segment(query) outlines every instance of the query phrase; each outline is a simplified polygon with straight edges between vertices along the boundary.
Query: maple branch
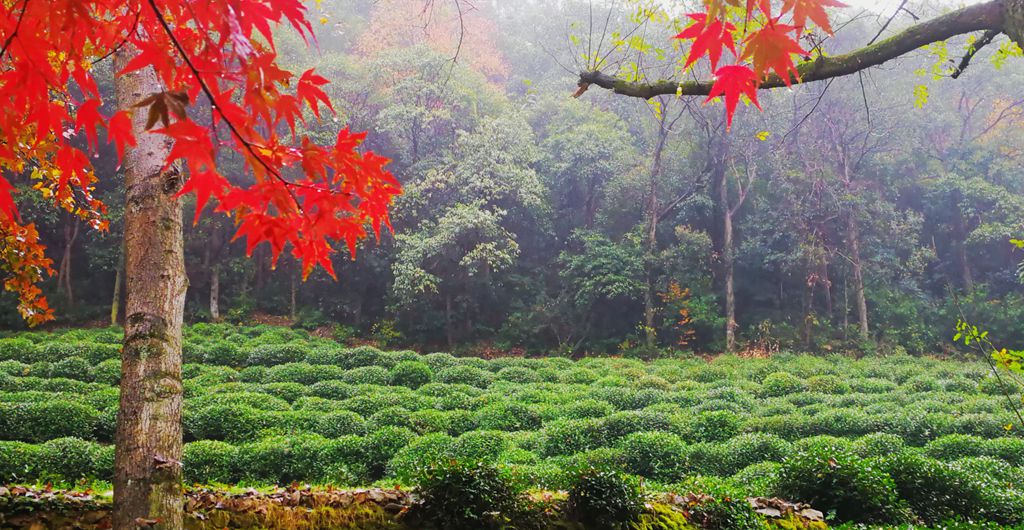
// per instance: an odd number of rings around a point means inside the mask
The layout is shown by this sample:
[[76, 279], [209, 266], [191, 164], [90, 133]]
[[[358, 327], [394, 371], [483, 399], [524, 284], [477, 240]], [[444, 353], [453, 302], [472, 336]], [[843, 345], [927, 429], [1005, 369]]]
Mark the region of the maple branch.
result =
[[[796, 67], [798, 74], [791, 79], [792, 84], [805, 83], [845, 76], [885, 63], [926, 45], [959, 35], [984, 30], [1004, 32], [1005, 0], [992, 0], [985, 3], [965, 7], [912, 26], [890, 37], [846, 54], [820, 57], [800, 63]], [[577, 94], [581, 94], [588, 86], [595, 85], [621, 95], [646, 99], [661, 95], [709, 95], [713, 84], [711, 80], [682, 82], [663, 80], [649, 83], [626, 81], [597, 70], [580, 72]], [[786, 86], [784, 79], [773, 73], [759, 85], [760, 90]]]
[[315, 188], [311, 185], [305, 185], [293, 182], [286, 179], [257, 153], [252, 143], [242, 135], [238, 128], [229, 119], [218, 104], [211, 90], [173, 32], [157, 5], [155, 0], [147, 0], [150, 6], [159, 22], [178, 53], [199, 84], [201, 89], [211, 103], [211, 107], [216, 109], [218, 113], [231, 132], [245, 148], [248, 153], [275, 178], [282, 183], [299, 211], [308, 219], [302, 204], [291, 188], [296, 187]]

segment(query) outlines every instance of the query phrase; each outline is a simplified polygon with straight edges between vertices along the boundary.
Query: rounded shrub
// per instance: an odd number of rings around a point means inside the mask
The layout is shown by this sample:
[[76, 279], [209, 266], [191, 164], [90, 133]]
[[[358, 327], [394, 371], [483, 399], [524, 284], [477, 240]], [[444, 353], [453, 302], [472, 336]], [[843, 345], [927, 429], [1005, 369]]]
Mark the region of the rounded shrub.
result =
[[36, 469], [40, 451], [40, 446], [18, 441], [0, 441], [0, 484], [31, 481], [36, 478]]
[[595, 419], [582, 419], [580, 420], [561, 420], [548, 423], [543, 427], [544, 439], [543, 454], [547, 456], [568, 455], [602, 447], [605, 445], [605, 435], [602, 421]]
[[1004, 437], [987, 440], [983, 443], [987, 455], [998, 458], [1014, 466], [1024, 466], [1024, 439], [1018, 438], [1008, 438]]
[[1005, 394], [1013, 395], [1021, 392], [1020, 386], [1015, 380], [1011, 379], [1005, 375], [998, 377], [994, 375], [989, 375], [978, 382], [978, 391], [985, 394], [996, 396], [1002, 396]]
[[557, 407], [556, 412], [558, 417], [570, 419], [597, 418], [601, 418], [610, 415], [615, 411], [612, 405], [606, 402], [595, 399], [582, 399]]
[[224, 340], [217, 340], [207, 344], [203, 350], [203, 362], [207, 364], [235, 367], [242, 366], [248, 360], [250, 352], [247, 352], [234, 343]]
[[644, 498], [639, 481], [633, 477], [614, 471], [595, 469], [588, 469], [580, 472], [574, 476], [568, 493], [567, 506], [568, 515], [587, 528], [615, 530], [628, 528], [641, 514], [644, 506]]
[[117, 359], [111, 359], [102, 362], [94, 366], [92, 372], [93, 380], [97, 383], [113, 386], [119, 385], [121, 377], [121, 361]]
[[57, 377], [73, 379], [83, 381], [92, 381], [92, 363], [81, 357], [69, 357], [54, 363], [50, 371], [50, 377]]
[[426, 471], [430, 466], [448, 459], [452, 458], [452, 448], [454, 444], [454, 438], [443, 433], [431, 433], [417, 438], [397, 452], [387, 465], [387, 476], [396, 479], [403, 484], [412, 484], [418, 475]]
[[626, 472], [662, 482], [673, 482], [679, 480], [686, 471], [687, 444], [678, 436], [671, 433], [658, 431], [635, 432], [622, 439], [619, 444], [622, 454], [623, 465]]
[[36, 470], [37, 477], [43, 480], [74, 482], [80, 479], [97, 479], [100, 447], [98, 444], [75, 437], [65, 437], [51, 440], [41, 445], [39, 451]]
[[1016, 514], [1006, 512], [1007, 504], [1013, 509], [1013, 503], [1007, 503], [1001, 497], [1003, 485], [987, 487], [986, 479], [967, 470], [911, 452], [903, 452], [879, 460], [878, 466], [892, 477], [901, 497], [906, 500], [916, 515], [927, 523], [932, 524], [955, 518], [975, 518], [1003, 523], [1017, 522], [1024, 517], [1020, 510], [1024, 508], [1024, 503], [1016, 502]]
[[959, 434], [949, 434], [931, 441], [926, 444], [923, 451], [925, 455], [934, 459], [945, 461], [951, 461], [966, 457], [982, 456], [986, 453], [985, 440], [975, 436]]
[[313, 365], [303, 362], [289, 363], [269, 367], [263, 377], [263, 382], [293, 382], [308, 385], [312, 385], [320, 381], [337, 379], [342, 378], [345, 373], [343, 369], [338, 367], [322, 365]]
[[358, 414], [354, 412], [346, 410], [336, 410], [338, 411], [328, 412], [317, 417], [315, 432], [329, 438], [335, 438], [347, 435], [363, 435], [366, 431], [366, 421]]
[[245, 405], [220, 404], [199, 408], [186, 408], [183, 418], [184, 430], [188, 439], [197, 440], [208, 440], [247, 441], [255, 439], [261, 431], [272, 426], [272, 421], [267, 412]]
[[752, 464], [742, 469], [732, 476], [734, 482], [743, 486], [748, 495], [764, 497], [772, 495], [778, 488], [778, 479], [782, 464], [774, 461], [765, 461]]
[[523, 511], [518, 492], [511, 481], [495, 467], [483, 464], [453, 461], [441, 461], [424, 469], [414, 478], [421, 501], [410, 515], [421, 520], [428, 527], [449, 528], [497, 529], [510, 527], [519, 519]]
[[371, 480], [378, 480], [384, 476], [387, 464], [396, 453], [417, 437], [411, 430], [401, 427], [388, 426], [375, 431], [365, 437], [363, 445], [362, 461], [368, 476]]
[[743, 424], [742, 416], [730, 411], [706, 411], [695, 415], [686, 427], [686, 435], [689, 440], [700, 442], [724, 441], [738, 434]]
[[78, 355], [82, 351], [88, 349], [88, 345], [61, 341], [51, 341], [39, 345], [33, 352], [33, 356], [24, 362], [56, 362], [62, 359]]
[[456, 438], [451, 449], [452, 456], [457, 459], [468, 462], [474, 462], [478, 461], [489, 462], [495, 462], [499, 455], [511, 447], [511, 443], [507, 433], [499, 431], [490, 431], [478, 430], [465, 433]]
[[270, 396], [281, 399], [289, 403], [293, 403], [300, 398], [308, 395], [309, 391], [309, 386], [293, 382], [277, 382], [260, 385], [259, 390]]
[[889, 433], [871, 433], [863, 436], [854, 441], [852, 449], [857, 455], [863, 458], [881, 457], [902, 452], [906, 447], [904, 440], [897, 435]]
[[851, 389], [849, 384], [845, 382], [842, 378], [832, 375], [819, 375], [808, 378], [806, 382], [808, 390], [812, 392], [816, 392], [824, 394], [844, 394], [849, 393]]
[[13, 360], [28, 363], [34, 362], [37, 357], [37, 345], [29, 339], [20, 338], [4, 338], [0, 339], [0, 361]]
[[387, 369], [393, 364], [391, 359], [380, 350], [371, 346], [360, 346], [343, 350], [342, 354], [337, 360], [337, 364], [344, 368], [349, 369], [372, 366], [378, 366]]
[[722, 475], [731, 475], [745, 468], [754, 464], [768, 461], [773, 462], [781, 462], [793, 449], [789, 442], [776, 435], [764, 433], [749, 433], [739, 435], [730, 439], [723, 444], [723, 453], [725, 457], [721, 471]]
[[229, 484], [237, 481], [236, 462], [238, 458], [238, 451], [235, 446], [221, 441], [204, 440], [185, 444], [183, 450], [183, 477], [186, 482], [199, 484], [220, 483]]
[[240, 476], [243, 480], [266, 484], [286, 485], [295, 482], [321, 482], [329, 479], [329, 475], [333, 470], [323, 455], [326, 445], [326, 439], [318, 435], [291, 435], [289, 436], [271, 436], [258, 441], [241, 445], [237, 449], [237, 463]]
[[259, 392], [229, 392], [209, 394], [195, 398], [188, 402], [186, 408], [200, 408], [218, 405], [224, 405], [245, 406], [261, 410], [273, 410], [280, 411], [291, 410], [291, 406], [285, 400]]
[[274, 366], [282, 364], [300, 362], [305, 356], [305, 348], [298, 344], [260, 344], [252, 349], [248, 354], [246, 362], [247, 365]]
[[611, 414], [602, 420], [605, 436], [609, 441], [613, 441], [635, 432], [650, 431], [673, 431], [673, 423], [667, 415], [651, 411], [641, 410], [639, 411], [624, 411]]
[[20, 404], [11, 411], [11, 427], [13, 431], [10, 436], [21, 441], [38, 442], [59, 438], [75, 436], [92, 439], [101, 415], [97, 410], [85, 404], [61, 399], [57, 400]]
[[372, 432], [386, 426], [404, 427], [405, 428], [414, 429], [414, 423], [411, 417], [411, 413], [407, 408], [396, 406], [392, 406], [381, 409], [370, 416], [367, 420], [367, 431]]
[[383, 386], [389, 385], [390, 379], [390, 374], [386, 368], [378, 366], [364, 366], [347, 370], [342, 377], [343, 381], [350, 384], [357, 385], [369, 384]]
[[420, 361], [402, 361], [393, 366], [389, 372], [389, 381], [392, 386], [403, 386], [414, 389], [417, 389], [426, 384], [430, 383], [433, 377], [433, 372], [428, 364]]
[[485, 388], [490, 385], [495, 375], [487, 371], [470, 366], [461, 365], [442, 369], [436, 373], [435, 380], [441, 383], [454, 384], [463, 384], [479, 388]]
[[503, 368], [496, 373], [495, 378], [500, 381], [505, 381], [522, 384], [540, 382], [542, 378], [529, 368], [518, 366], [512, 366]]
[[340, 401], [355, 396], [357, 392], [355, 386], [340, 380], [330, 380], [318, 382], [310, 387], [310, 393], [311, 395], [327, 399]]
[[779, 472], [778, 489], [779, 496], [794, 501], [805, 502], [824, 512], [833, 512], [838, 521], [844, 522], [849, 521], [863, 523], [897, 523], [907, 521], [908, 515], [905, 504], [901, 501], [892, 478], [869, 462], [856, 456], [846, 445], [822, 442], [797, 451], [785, 459]]
[[799, 392], [806, 391], [806, 386], [802, 379], [787, 372], [774, 372], [766, 376], [762, 382], [761, 386], [760, 395], [766, 397], [778, 397]]
[[511, 431], [534, 430], [540, 427], [541, 419], [537, 413], [526, 405], [512, 401], [499, 401], [483, 407], [476, 411], [475, 420], [480, 429], [489, 430]]

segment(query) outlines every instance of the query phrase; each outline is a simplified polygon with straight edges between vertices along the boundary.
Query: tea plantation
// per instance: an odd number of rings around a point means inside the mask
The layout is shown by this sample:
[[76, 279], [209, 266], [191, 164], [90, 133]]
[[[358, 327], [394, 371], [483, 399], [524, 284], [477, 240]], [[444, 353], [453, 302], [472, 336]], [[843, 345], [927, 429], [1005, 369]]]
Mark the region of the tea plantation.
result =
[[[915, 522], [944, 528], [977, 528], [964, 521], [989, 521], [1000, 526], [1024, 523], [1024, 439], [1006, 396], [1020, 403], [1020, 387], [1003, 385], [984, 364], [899, 356], [858, 359], [780, 354], [768, 359], [664, 359], [649, 363], [623, 358], [460, 358], [442, 352], [382, 351], [366, 345], [352, 348], [293, 329], [196, 324], [185, 332], [185, 473], [187, 483], [265, 485], [424, 486], [423, 491], [472, 490], [458, 481], [493, 481], [499, 497], [538, 490], [605, 495], [598, 508], [632, 509], [629, 496], [641, 486], [647, 492], [707, 494], [715, 499], [707, 520], [721, 528], [763, 528], [740, 521], [753, 513], [742, 498], [774, 496], [807, 504], [825, 513], [830, 523], [904, 524]], [[111, 446], [118, 406], [119, 342], [118, 330], [68, 330], [54, 333], [14, 333], [0, 339], [0, 484], [110, 480], [114, 449]]]

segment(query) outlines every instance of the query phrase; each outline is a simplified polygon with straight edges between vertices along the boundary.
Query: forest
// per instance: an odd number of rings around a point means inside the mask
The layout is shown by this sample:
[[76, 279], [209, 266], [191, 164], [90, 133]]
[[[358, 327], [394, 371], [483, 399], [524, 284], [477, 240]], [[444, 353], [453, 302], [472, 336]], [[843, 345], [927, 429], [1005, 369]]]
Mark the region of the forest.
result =
[[[313, 137], [332, 138], [342, 126], [370, 131], [364, 145], [388, 158], [404, 189], [393, 205], [392, 230], [360, 244], [356, 259], [335, 258], [337, 281], [319, 269], [303, 282], [301, 265], [286, 253], [274, 267], [268, 246], [257, 247], [249, 259], [245, 244], [233, 243], [234, 221], [211, 214], [185, 227], [186, 321], [251, 323], [270, 316], [306, 329], [333, 327], [335, 332], [392, 346], [474, 351], [521, 349], [531, 352], [655, 354], [675, 351], [708, 353], [752, 347], [828, 351], [906, 350], [912, 353], [946, 351], [960, 313], [985, 324], [1007, 345], [1024, 343], [1024, 305], [1016, 266], [1024, 257], [1009, 241], [1023, 232], [1019, 134], [1024, 108], [1018, 89], [1022, 67], [994, 45], [979, 52], [978, 65], [952, 80], [950, 71], [958, 60], [951, 44], [934, 45], [904, 58], [899, 67], [759, 96], [763, 112], [741, 108], [727, 136], [722, 107], [667, 95], [639, 101], [593, 90], [571, 99], [589, 34], [605, 32], [611, 67], [642, 68], [651, 76], [670, 74], [681, 52], [673, 50], [672, 25], [638, 20], [624, 5], [594, 6], [600, 29], [589, 29], [590, 4], [582, 2], [551, 6], [523, 2], [479, 4], [464, 18], [465, 34], [457, 59], [452, 59], [458, 19], [443, 6], [425, 30], [411, 31], [408, 24], [426, 16], [414, 1], [403, 7], [366, 1], [322, 5], [327, 22], [315, 25], [320, 51], [311, 54], [297, 37], [280, 42], [282, 62], [297, 71], [313, 66], [332, 82], [324, 87], [339, 115], [309, 127]], [[62, 324], [111, 322], [120, 294], [123, 180], [103, 179], [94, 193], [109, 207], [109, 231], [90, 230], [86, 220], [50, 209], [43, 198], [25, 205], [55, 261], [56, 274], [42, 285]], [[867, 13], [849, 22], [835, 37], [837, 47], [870, 41], [884, 15]], [[113, 147], [100, 146], [97, 172], [115, 173], [118, 162]], [[22, 324], [11, 302], [2, 305], [8, 327]]]
[[14, 0], [0, 3], [0, 430], [0, 528], [317, 529], [481, 528], [760, 530], [1024, 528], [1024, 95], [1024, 0], [891, 0], [315, 0]]

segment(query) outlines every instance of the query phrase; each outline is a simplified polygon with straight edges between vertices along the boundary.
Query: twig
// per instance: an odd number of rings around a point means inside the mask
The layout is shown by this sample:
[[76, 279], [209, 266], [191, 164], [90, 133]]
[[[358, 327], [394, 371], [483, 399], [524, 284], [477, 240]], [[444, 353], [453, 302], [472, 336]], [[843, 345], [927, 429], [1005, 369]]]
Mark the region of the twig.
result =
[[982, 48], [992, 42], [993, 39], [1000, 34], [1000, 31], [994, 30], [988, 30], [983, 34], [965, 54], [958, 65], [950, 75], [951, 79], [957, 79], [966, 69], [977, 52]]

